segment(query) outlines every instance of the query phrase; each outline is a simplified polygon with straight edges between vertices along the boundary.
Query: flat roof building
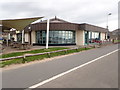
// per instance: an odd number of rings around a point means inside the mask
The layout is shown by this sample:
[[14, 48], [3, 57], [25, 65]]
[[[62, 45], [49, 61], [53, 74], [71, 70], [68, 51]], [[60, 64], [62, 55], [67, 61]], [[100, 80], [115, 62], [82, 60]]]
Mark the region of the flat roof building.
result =
[[[68, 22], [64, 20], [60, 19], [56, 17], [52, 19], [50, 19], [49, 34], [49, 45], [83, 45], [90, 44], [94, 43], [91, 41], [95, 39], [98, 40], [103, 40], [107, 39], [107, 34], [108, 30], [104, 28], [88, 24], [85, 23], [81, 24], [74, 23]], [[36, 23], [28, 25], [25, 29], [25, 42], [29, 42], [30, 44], [37, 45], [45, 45], [46, 43], [46, 38], [47, 24], [47, 20], [46, 20]], [[16, 41], [21, 41], [21, 37], [22, 35], [20, 31], [19, 33], [17, 33], [13, 35]]]

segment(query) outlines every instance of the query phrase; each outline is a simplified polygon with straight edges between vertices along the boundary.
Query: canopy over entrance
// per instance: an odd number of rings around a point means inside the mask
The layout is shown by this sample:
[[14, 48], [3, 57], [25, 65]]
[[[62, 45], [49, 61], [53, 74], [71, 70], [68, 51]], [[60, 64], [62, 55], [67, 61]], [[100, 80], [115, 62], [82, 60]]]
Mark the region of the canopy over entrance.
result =
[[25, 40], [24, 33], [24, 28], [33, 22], [39, 19], [44, 18], [42, 17], [32, 17], [34, 18], [30, 18], [16, 19], [10, 19], [4, 20], [0, 20], [0, 31], [5, 32], [7, 32], [7, 41], [6, 39], [7, 43], [7, 47], [9, 44], [8, 40], [10, 39], [10, 29], [13, 28], [17, 30], [22, 31], [22, 42], [23, 44]]
[[0, 20], [0, 24], [5, 27], [17, 29], [15, 30], [23, 30], [26, 26], [39, 19], [44, 18], [42, 17], [33, 17], [35, 18], [30, 18], [18, 19], [14, 19], [4, 20]]

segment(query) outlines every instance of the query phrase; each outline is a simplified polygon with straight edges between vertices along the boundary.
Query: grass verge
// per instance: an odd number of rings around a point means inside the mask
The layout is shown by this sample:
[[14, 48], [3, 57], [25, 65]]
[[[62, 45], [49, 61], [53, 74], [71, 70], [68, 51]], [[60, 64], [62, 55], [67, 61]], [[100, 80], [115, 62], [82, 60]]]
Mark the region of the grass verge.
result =
[[119, 43], [120, 41], [120, 40], [114, 40], [114, 43]]
[[[61, 52], [52, 53], [48, 55], [48, 54], [45, 54], [46, 55], [30, 56], [30, 57], [26, 57], [25, 59], [21, 58], [20, 59], [13, 59], [8, 61], [2, 61], [0, 65], [1, 67], [5, 67], [5, 66], [12, 65], [12, 64], [21, 64], [21, 63], [28, 63], [28, 62], [35, 61], [35, 60], [42, 60], [46, 58], [55, 57], [55, 56], [66, 55], [71, 53], [79, 52], [84, 50], [88, 50], [93, 48], [80, 48], [75, 50], [61, 51]], [[56, 50], [56, 49], [52, 49], [52, 50]], [[57, 50], [58, 50], [58, 49]]]
[[6, 58], [18, 56], [21, 56], [25, 54], [33, 54], [47, 52], [55, 51], [58, 50], [67, 49], [69, 48], [61, 47], [53, 47], [55, 48], [44, 49], [40, 49], [28, 51], [22, 52], [16, 52], [7, 54], [3, 54], [2, 57], [2, 58]]

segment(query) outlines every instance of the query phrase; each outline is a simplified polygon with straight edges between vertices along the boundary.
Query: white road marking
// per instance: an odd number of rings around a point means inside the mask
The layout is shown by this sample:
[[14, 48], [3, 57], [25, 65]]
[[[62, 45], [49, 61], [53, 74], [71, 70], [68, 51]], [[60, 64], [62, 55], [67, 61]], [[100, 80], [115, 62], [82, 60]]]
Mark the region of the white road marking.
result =
[[36, 88], [44, 84], [49, 82], [62, 76], [69, 73], [82, 67], [87, 65], [100, 59], [114, 53], [120, 50], [120, 49], [116, 49], [118, 50], [115, 50], [105, 55], [99, 57], [86, 63], [81, 65], [69, 70], [57, 75], [50, 78], [39, 83], [29, 87], [30, 88]]

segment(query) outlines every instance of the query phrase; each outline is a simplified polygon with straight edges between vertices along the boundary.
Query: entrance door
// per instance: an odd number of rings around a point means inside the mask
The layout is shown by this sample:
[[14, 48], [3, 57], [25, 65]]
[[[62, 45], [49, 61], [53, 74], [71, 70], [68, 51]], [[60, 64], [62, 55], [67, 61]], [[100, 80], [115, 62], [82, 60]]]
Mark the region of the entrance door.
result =
[[89, 32], [87, 31], [85, 31], [85, 45], [88, 45], [89, 43]]

